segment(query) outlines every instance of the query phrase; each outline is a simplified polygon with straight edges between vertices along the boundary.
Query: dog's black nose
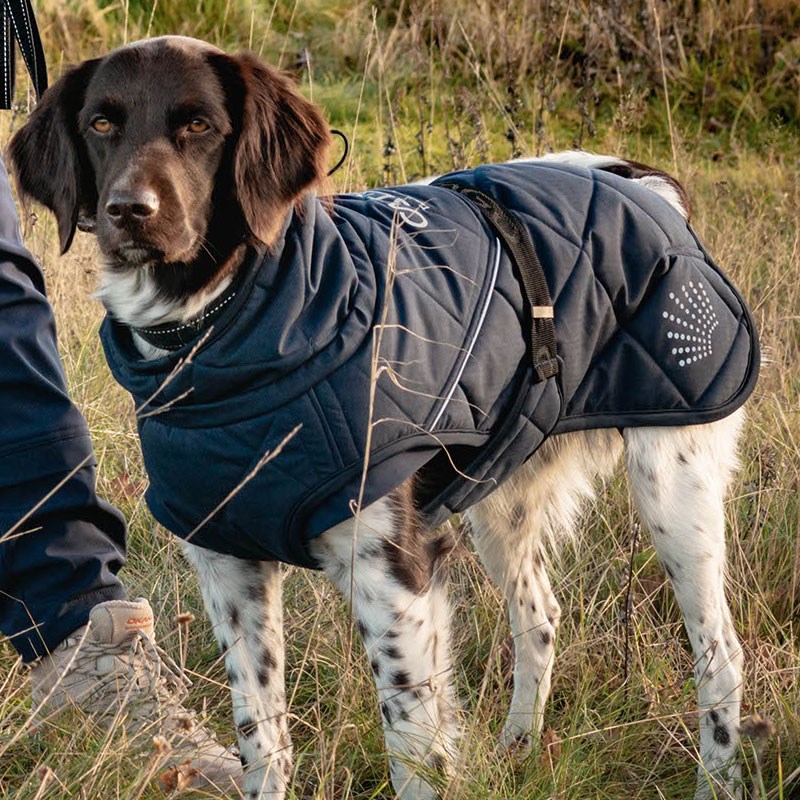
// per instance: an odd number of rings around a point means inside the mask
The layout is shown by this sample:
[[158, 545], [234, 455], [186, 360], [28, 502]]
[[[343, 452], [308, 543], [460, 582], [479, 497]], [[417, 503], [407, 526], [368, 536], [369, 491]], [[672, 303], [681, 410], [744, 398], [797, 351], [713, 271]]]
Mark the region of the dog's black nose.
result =
[[151, 190], [144, 189], [139, 191], [121, 192], [115, 192], [108, 199], [105, 209], [107, 215], [115, 226], [121, 227], [130, 222], [143, 222], [155, 215], [159, 207], [159, 201], [157, 195]]

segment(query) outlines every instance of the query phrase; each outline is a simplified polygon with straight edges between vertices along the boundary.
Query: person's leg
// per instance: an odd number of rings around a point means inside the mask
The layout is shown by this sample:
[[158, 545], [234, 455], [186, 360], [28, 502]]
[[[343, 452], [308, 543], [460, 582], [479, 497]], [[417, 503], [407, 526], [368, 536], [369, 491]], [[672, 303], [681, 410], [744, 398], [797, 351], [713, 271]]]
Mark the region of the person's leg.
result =
[[[0, 486], [0, 629], [27, 663], [50, 652], [68, 635], [88, 622], [90, 610], [102, 601], [123, 599], [128, 595], [116, 575], [124, 560], [125, 525], [118, 512], [97, 498], [94, 491], [94, 468], [87, 465], [73, 474], [49, 475], [20, 484]], [[28, 513], [40, 503], [35, 513]]]
[[167, 788], [215, 786], [226, 792], [241, 781], [242, 769], [237, 754], [219, 744], [214, 735], [183, 703], [186, 681], [155, 647], [152, 610], [146, 599], [129, 600], [117, 574], [125, 558], [125, 523], [122, 514], [96, 496], [93, 448], [85, 421], [69, 398], [58, 352], [52, 311], [45, 297], [42, 273], [22, 244], [5, 168], [0, 160], [0, 628], [26, 662], [31, 662], [30, 681], [36, 717], [76, 706], [104, 727], [119, 719], [120, 703], [125, 703], [125, 724], [131, 744], [150, 747], [155, 732], [165, 737], [172, 746], [163, 766], [173, 765], [160, 777]]
[[124, 562], [126, 528], [121, 514], [95, 496], [94, 455], [86, 423], [69, 398], [57, 348], [53, 315], [45, 295], [41, 271], [21, 242], [18, 219], [4, 166], [0, 163], [0, 628], [27, 662], [45, 654], [87, 621], [92, 607], [102, 601], [127, 597], [116, 573]]

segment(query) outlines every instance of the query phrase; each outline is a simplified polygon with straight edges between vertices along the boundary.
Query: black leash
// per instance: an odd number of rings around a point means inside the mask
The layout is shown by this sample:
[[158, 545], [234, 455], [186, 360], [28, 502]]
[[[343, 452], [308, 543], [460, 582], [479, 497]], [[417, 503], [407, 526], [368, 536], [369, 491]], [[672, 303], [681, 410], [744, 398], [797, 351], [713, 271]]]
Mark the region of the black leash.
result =
[[47, 87], [47, 72], [42, 43], [30, 0], [0, 0], [2, 4], [2, 13], [0, 17], [0, 38], [2, 42], [2, 65], [3, 77], [1, 109], [11, 109], [14, 97], [15, 71], [15, 62], [14, 39], [18, 42], [24, 62], [33, 84], [38, 101]]
[[553, 306], [545, 276], [530, 236], [524, 225], [515, 214], [502, 206], [492, 197], [470, 186], [466, 186], [453, 181], [438, 181], [431, 184], [452, 190], [469, 200], [479, 211], [502, 242], [517, 270], [528, 301], [531, 315], [531, 354], [536, 382], [545, 380], [558, 374], [557, 350], [553, 314]]
[[331, 129], [329, 133], [340, 137], [344, 143], [344, 152], [340, 159], [334, 167], [328, 171], [327, 176], [329, 177], [337, 171], [342, 166], [348, 155], [349, 151], [349, 143], [345, 134], [337, 129]]

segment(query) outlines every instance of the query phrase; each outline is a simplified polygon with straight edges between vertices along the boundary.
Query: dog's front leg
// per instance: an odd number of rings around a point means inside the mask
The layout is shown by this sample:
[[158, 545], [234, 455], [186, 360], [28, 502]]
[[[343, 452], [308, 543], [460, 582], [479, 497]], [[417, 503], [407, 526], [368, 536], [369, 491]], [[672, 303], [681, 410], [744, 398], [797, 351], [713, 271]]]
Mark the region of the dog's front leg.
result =
[[284, 677], [284, 653], [280, 564], [276, 562], [247, 561], [188, 544], [183, 549], [197, 572], [206, 608], [218, 643], [224, 655], [232, 696], [233, 715], [237, 730], [244, 775], [243, 789], [246, 800], [279, 800], [284, 797], [292, 772], [292, 751], [287, 722]]
[[396, 493], [364, 510], [358, 519], [340, 524], [310, 543], [311, 550], [335, 585], [348, 598], [375, 677], [394, 790], [402, 800], [427, 800], [438, 796], [426, 777], [438, 772], [449, 775], [456, 752], [457, 722], [449, 650], [449, 607], [443, 583], [436, 574], [436, 557], [416, 526], [413, 507]]
[[513, 639], [514, 661], [514, 680], [512, 702], [500, 737], [503, 747], [526, 750], [539, 739], [542, 727], [545, 707], [550, 692], [556, 637], [561, 612], [546, 573], [542, 553], [542, 525], [539, 517], [544, 515], [545, 504], [529, 506], [501, 487], [496, 493], [468, 511], [466, 515], [477, 551], [489, 575], [505, 595]]

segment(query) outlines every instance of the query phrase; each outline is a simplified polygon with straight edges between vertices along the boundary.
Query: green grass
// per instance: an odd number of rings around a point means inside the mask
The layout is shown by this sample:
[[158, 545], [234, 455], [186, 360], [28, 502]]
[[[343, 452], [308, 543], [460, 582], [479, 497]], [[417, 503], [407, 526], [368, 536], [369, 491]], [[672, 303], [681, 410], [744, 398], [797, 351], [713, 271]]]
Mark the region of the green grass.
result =
[[[96, 55], [150, 31], [202, 36], [233, 51], [248, 46], [289, 68], [304, 47], [311, 54], [311, 70], [299, 70], [298, 80], [354, 143], [352, 160], [332, 180], [336, 189], [371, 187], [469, 164], [578, 145], [658, 164], [685, 180], [695, 204], [694, 226], [752, 304], [767, 357], [742, 444], [742, 467], [727, 508], [730, 542], [729, 597], [745, 650], [745, 708], [772, 718], [778, 732], [764, 751], [761, 799], [800, 797], [800, 782], [786, 779], [800, 764], [800, 367], [800, 152], [798, 106], [800, 79], [800, 11], [790, 2], [701, 1], [693, 18], [681, 14], [684, 4], [660, 4], [657, 28], [651, 2], [407, 1], [384, 4], [374, 18], [367, 2], [233, 2], [206, 0], [113, 3], [44, 0], [37, 6], [54, 77], [65, 63]], [[638, 530], [622, 478], [612, 482], [598, 507], [588, 510], [580, 542], [553, 565], [552, 581], [564, 610], [545, 736], [547, 746], [521, 761], [497, 753], [494, 743], [510, 696], [504, 609], [470, 552], [451, 566], [450, 581], [455, 611], [456, 679], [464, 708], [463, 756], [450, 798], [676, 799], [693, 795], [697, 741], [692, 662], [677, 609], [646, 535]], [[191, 701], [228, 742], [233, 740], [224, 670], [201, 610], [199, 592], [170, 535], [153, 524], [141, 498], [146, 485], [129, 398], [111, 381], [96, 334], [103, 313], [91, 296], [98, 269], [93, 241], [80, 234], [68, 257], [58, 257], [53, 219], [41, 212], [26, 239], [45, 269], [72, 395], [88, 419], [98, 454], [100, 491], [130, 519], [130, 558], [124, 574], [131, 593], [149, 596], [157, 612], [160, 643], [194, 675]], [[285, 588], [288, 680], [296, 758], [295, 798], [374, 798], [391, 796], [371, 675], [351, 630], [344, 605], [321, 575], [289, 569]], [[9, 645], [0, 643], [0, 800], [160, 798], [150, 779], [150, 742], [127, 742], [121, 730], [100, 734], [76, 714], [30, 733], [26, 727], [30, 706], [24, 674]], [[183, 648], [173, 618], [184, 609], [197, 613]], [[21, 112], [4, 116], [2, 142], [22, 120]]]

